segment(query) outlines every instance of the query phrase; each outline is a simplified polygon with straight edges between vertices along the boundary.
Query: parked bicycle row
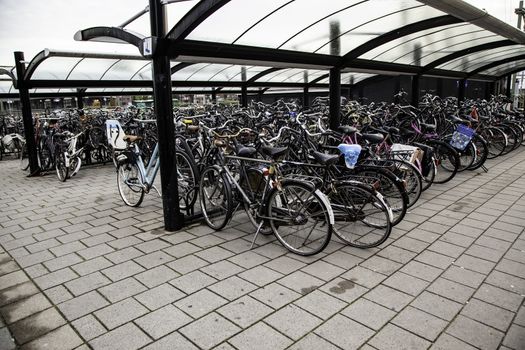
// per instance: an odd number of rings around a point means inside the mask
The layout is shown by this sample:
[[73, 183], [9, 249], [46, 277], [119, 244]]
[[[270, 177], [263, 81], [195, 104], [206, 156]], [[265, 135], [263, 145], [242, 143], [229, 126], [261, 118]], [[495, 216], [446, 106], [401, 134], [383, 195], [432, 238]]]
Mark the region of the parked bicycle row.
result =
[[[434, 185], [451, 181], [458, 172], [484, 167], [485, 160], [511, 151], [523, 143], [523, 116], [502, 107], [506, 101], [496, 98], [490, 101], [469, 101], [454, 107], [453, 101], [426, 95], [419, 109], [402, 103], [364, 105], [354, 102], [345, 103], [341, 117], [343, 125], [335, 130], [329, 130], [328, 99], [316, 99], [308, 110], [301, 109], [298, 104], [281, 101], [271, 105], [253, 103], [250, 108], [221, 111], [216, 105], [204, 112], [187, 110], [177, 114], [177, 142], [176, 161], [180, 208], [190, 213], [197, 201], [206, 224], [217, 231], [223, 229], [238, 212], [243, 211], [254, 227], [254, 244], [259, 234], [273, 234], [290, 251], [303, 255], [311, 255], [322, 251], [330, 241], [332, 233], [351, 246], [366, 248], [378, 246], [388, 238], [393, 227], [402, 221], [408, 209], [416, 203], [423, 191]], [[126, 205], [138, 206], [151, 189], [159, 166], [157, 145], [146, 162], [140, 136], [127, 136], [118, 120], [109, 120], [107, 126], [109, 143], [113, 146], [119, 192]], [[398, 96], [402, 102], [404, 94]]]

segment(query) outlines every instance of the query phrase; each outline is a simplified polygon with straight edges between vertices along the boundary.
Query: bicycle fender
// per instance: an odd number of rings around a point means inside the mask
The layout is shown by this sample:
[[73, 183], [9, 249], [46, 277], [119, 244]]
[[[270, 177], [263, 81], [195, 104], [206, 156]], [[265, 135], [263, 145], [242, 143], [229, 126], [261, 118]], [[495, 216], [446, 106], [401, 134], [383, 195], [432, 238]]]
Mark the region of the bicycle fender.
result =
[[376, 192], [376, 196], [382, 203], [387, 209], [390, 221], [392, 222], [394, 219], [393, 211], [392, 210], [389, 204], [387, 204], [382, 194], [378, 192]]
[[326, 207], [328, 211], [329, 218], [329, 222], [332, 226], [333, 225], [335, 224], [335, 220], [332, 208], [329, 200], [327, 196], [318, 189], [314, 191], [319, 197], [323, 203]]

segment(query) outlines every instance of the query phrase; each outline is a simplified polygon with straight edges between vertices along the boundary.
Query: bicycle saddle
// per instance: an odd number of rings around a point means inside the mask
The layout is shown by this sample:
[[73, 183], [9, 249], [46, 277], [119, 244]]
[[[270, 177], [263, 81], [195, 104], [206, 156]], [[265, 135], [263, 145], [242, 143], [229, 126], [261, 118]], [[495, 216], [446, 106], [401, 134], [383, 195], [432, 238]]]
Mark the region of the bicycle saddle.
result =
[[340, 156], [336, 154], [336, 155], [321, 153], [323, 152], [314, 151], [312, 154], [315, 160], [319, 163], [323, 165], [330, 165], [335, 164], [338, 160]]
[[373, 144], [377, 144], [381, 143], [384, 139], [384, 136], [380, 134], [362, 134], [362, 138], [367, 141]]
[[123, 138], [124, 141], [131, 143], [142, 140], [143, 138], [141, 136], [131, 135], [125, 135]]
[[250, 147], [240, 146], [240, 145], [236, 147], [236, 155], [240, 157], [252, 158], [256, 153], [257, 151], [254, 147]]
[[354, 127], [347, 125], [342, 125], [344, 126], [339, 126], [338, 130], [342, 132], [347, 135], [350, 135], [356, 133], [358, 130]]
[[261, 152], [265, 155], [268, 156], [273, 159], [276, 159], [287, 154], [289, 148], [285, 147], [275, 147], [265, 146], [261, 148]]
[[193, 133], [197, 132], [200, 129], [198, 125], [190, 125], [188, 126], [187, 127], [187, 131]]

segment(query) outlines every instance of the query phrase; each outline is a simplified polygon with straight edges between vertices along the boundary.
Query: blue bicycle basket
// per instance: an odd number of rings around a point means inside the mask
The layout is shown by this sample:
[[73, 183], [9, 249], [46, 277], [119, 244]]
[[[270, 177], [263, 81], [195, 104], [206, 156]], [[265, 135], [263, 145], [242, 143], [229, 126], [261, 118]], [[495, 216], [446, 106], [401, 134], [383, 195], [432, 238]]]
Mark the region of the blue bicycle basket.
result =
[[476, 132], [472, 129], [466, 126], [459, 124], [455, 132], [453, 133], [452, 138], [450, 141], [450, 145], [457, 149], [462, 150], [464, 150], [467, 146], [471, 140], [475, 133]]
[[344, 156], [345, 162], [347, 168], [352, 169], [354, 168], [361, 152], [362, 147], [360, 145], [354, 144], [341, 144], [337, 147]]

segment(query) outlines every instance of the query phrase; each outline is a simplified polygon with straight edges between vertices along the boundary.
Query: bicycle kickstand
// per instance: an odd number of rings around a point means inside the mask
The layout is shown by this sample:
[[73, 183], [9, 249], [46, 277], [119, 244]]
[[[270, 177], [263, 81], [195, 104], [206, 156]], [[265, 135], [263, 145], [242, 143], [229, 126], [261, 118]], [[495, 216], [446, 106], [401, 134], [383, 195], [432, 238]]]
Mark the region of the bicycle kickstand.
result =
[[482, 171], [483, 169], [487, 174], [488, 172], [488, 168], [486, 168], [483, 164], [481, 167]]
[[254, 245], [258, 235], [263, 225], [264, 221], [260, 221], [262, 222], [259, 224], [253, 239], [251, 243], [250, 250], [252, 249]]

